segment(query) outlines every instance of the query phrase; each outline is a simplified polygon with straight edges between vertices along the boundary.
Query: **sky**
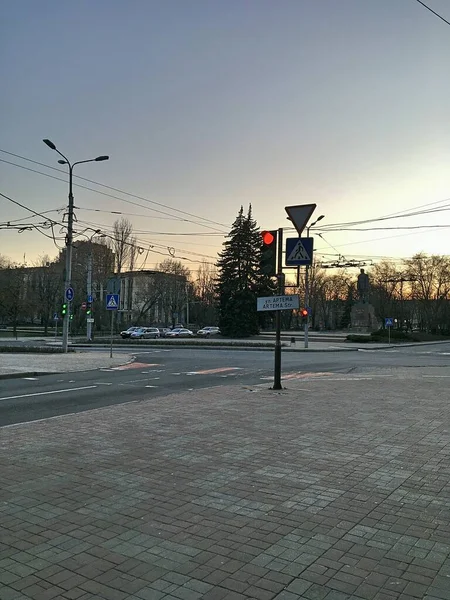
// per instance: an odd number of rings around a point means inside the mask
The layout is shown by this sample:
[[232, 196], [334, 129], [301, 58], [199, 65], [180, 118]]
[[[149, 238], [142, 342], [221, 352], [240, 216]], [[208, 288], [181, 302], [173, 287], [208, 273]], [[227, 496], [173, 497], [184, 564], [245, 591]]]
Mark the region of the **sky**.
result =
[[[450, 27], [413, 0], [106, 0], [67, 2], [52, 0], [17, 0], [3, 4], [0, 22], [0, 160], [0, 192], [37, 212], [61, 209], [67, 204], [67, 173], [57, 163], [59, 156], [41, 142], [48, 137], [73, 162], [108, 153], [110, 161], [75, 166], [74, 174], [123, 191], [119, 192], [74, 178], [74, 182], [93, 189], [74, 187], [78, 232], [88, 227], [108, 232], [120, 212], [131, 220], [144, 251], [137, 265], [151, 268], [172, 254], [194, 270], [202, 259], [212, 263], [241, 205], [252, 204], [254, 216], [262, 229], [289, 227], [284, 206], [317, 203], [315, 216], [324, 215], [322, 237], [315, 240], [316, 256], [330, 261], [340, 254], [348, 258], [408, 257], [418, 252], [448, 254], [449, 229], [346, 231], [343, 226], [326, 233], [327, 226], [405, 212], [418, 206], [448, 209], [425, 215], [372, 223], [365, 227], [391, 227], [450, 224], [450, 75]], [[30, 265], [45, 253], [53, 257], [58, 251], [49, 230], [21, 232], [0, 227], [0, 254]], [[14, 219], [29, 220], [30, 213], [0, 196], [0, 225]], [[450, 20], [449, 0], [428, 0], [429, 6]], [[60, 221], [64, 213], [52, 212], [47, 216]], [[23, 159], [61, 169], [61, 173]]]

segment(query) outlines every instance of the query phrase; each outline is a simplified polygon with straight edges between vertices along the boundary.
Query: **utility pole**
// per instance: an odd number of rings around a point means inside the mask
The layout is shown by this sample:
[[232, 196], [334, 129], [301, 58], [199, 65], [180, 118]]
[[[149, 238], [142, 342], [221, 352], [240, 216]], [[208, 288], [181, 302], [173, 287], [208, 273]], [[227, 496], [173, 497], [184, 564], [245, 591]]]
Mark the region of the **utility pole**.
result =
[[189, 285], [187, 281], [186, 282], [185, 290], [186, 292], [186, 327], [189, 327], [189, 321], [190, 317], [189, 312]]
[[[306, 350], [309, 346], [309, 322], [310, 318], [309, 299], [310, 292], [309, 285], [309, 273], [310, 265], [306, 265], [305, 269], [305, 307], [308, 311], [308, 316], [307, 314], [304, 330], [304, 347]], [[306, 228], [307, 232], [307, 237], [310, 237], [309, 233], [311, 228], [316, 225], [319, 221], [323, 219], [325, 215], [320, 215], [310, 226]]]
[[[61, 156], [63, 160], [58, 160], [58, 164], [67, 164], [69, 171], [69, 194], [68, 217], [68, 222], [66, 240], [66, 259], [64, 285], [64, 299], [66, 299], [66, 292], [71, 286], [72, 264], [73, 232], [74, 208], [73, 183], [73, 169], [75, 165], [90, 162], [97, 162], [109, 160], [109, 156], [104, 155], [91, 159], [70, 163], [66, 156], [61, 153], [50, 139], [44, 139], [43, 142], [51, 149], [55, 151]], [[63, 321], [63, 328], [62, 349], [64, 353], [68, 353], [68, 345], [69, 329], [71, 309], [71, 302], [67, 298], [68, 308]]]
[[[92, 294], [92, 258], [93, 260], [92, 253], [92, 243], [90, 243], [88, 258], [87, 269], [87, 300], [89, 304], [91, 302]], [[86, 323], [87, 331], [87, 341], [91, 341], [92, 337], [92, 324], [90, 320], [93, 314], [91, 311], [91, 315], [87, 315]]]

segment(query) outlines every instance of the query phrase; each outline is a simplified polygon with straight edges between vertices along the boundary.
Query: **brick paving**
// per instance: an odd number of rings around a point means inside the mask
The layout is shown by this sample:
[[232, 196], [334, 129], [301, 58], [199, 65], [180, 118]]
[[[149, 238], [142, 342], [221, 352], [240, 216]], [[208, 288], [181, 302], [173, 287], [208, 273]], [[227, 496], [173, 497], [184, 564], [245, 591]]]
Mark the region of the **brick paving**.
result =
[[350, 599], [385, 600], [450, 600], [450, 395], [445, 379], [359, 378], [341, 376], [287, 382], [291, 389], [276, 393], [261, 387], [219, 387], [127, 404], [1, 429], [0, 554], [0, 600], [100, 599], [113, 600], [341, 600]]

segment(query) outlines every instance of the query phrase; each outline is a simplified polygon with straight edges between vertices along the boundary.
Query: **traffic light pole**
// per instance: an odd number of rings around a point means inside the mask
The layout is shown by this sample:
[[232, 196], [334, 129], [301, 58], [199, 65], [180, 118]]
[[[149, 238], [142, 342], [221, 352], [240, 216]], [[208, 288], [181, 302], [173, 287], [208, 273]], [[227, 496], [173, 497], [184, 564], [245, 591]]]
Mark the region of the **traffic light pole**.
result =
[[[92, 245], [90, 245], [89, 253], [88, 257], [87, 274], [87, 301], [90, 305], [90, 299], [92, 295]], [[92, 317], [92, 309], [90, 314], [86, 315], [87, 319], [87, 324], [86, 322], [87, 330], [87, 341], [91, 341], [92, 335], [92, 323], [89, 321]]]
[[[64, 287], [65, 291], [71, 286], [72, 256], [73, 240], [73, 220], [74, 208], [73, 185], [73, 166], [67, 160], [67, 164], [69, 168], [69, 194], [68, 217], [68, 221], [66, 241], [66, 254], [65, 277]], [[71, 303], [69, 300], [68, 303], [67, 311], [63, 321], [62, 352], [67, 353], [68, 351], [68, 346], [69, 328], [71, 309]]]
[[[274, 382], [272, 390], [282, 390], [281, 377], [281, 310], [276, 310], [276, 327], [275, 350], [274, 373]], [[278, 293], [280, 296], [284, 294], [283, 263], [282, 257], [283, 243], [283, 229], [279, 227], [278, 232], [277, 270], [278, 289]]]

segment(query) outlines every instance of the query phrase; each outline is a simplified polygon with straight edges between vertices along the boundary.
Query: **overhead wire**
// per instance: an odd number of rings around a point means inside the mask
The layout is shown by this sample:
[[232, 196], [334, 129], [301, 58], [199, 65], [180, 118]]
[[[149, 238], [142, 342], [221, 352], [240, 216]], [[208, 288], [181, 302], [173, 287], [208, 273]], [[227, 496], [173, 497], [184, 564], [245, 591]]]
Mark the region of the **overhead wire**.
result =
[[448, 25], [450, 25], [450, 22], [441, 15], [435, 11], [421, 0], [415, 0], [420, 4], [426, 9], [432, 13], [438, 18]]
[[[119, 193], [128, 196], [165, 208], [177, 213], [192, 217], [196, 219], [222, 227], [227, 227], [224, 224], [183, 210], [171, 207], [163, 203], [148, 199], [148, 198], [98, 182], [79, 175], [74, 175], [74, 177], [87, 182]], [[0, 152], [10, 155], [15, 157], [61, 173], [65, 173], [66, 171], [17, 154], [5, 150], [0, 148]], [[21, 165], [0, 159], [3, 162], [21, 167]], [[150, 209], [156, 212], [162, 212], [155, 209]], [[166, 215], [170, 213], [162, 213]], [[42, 174], [42, 172], [34, 171], [37, 172]], [[202, 223], [196, 223], [200, 225]]]

